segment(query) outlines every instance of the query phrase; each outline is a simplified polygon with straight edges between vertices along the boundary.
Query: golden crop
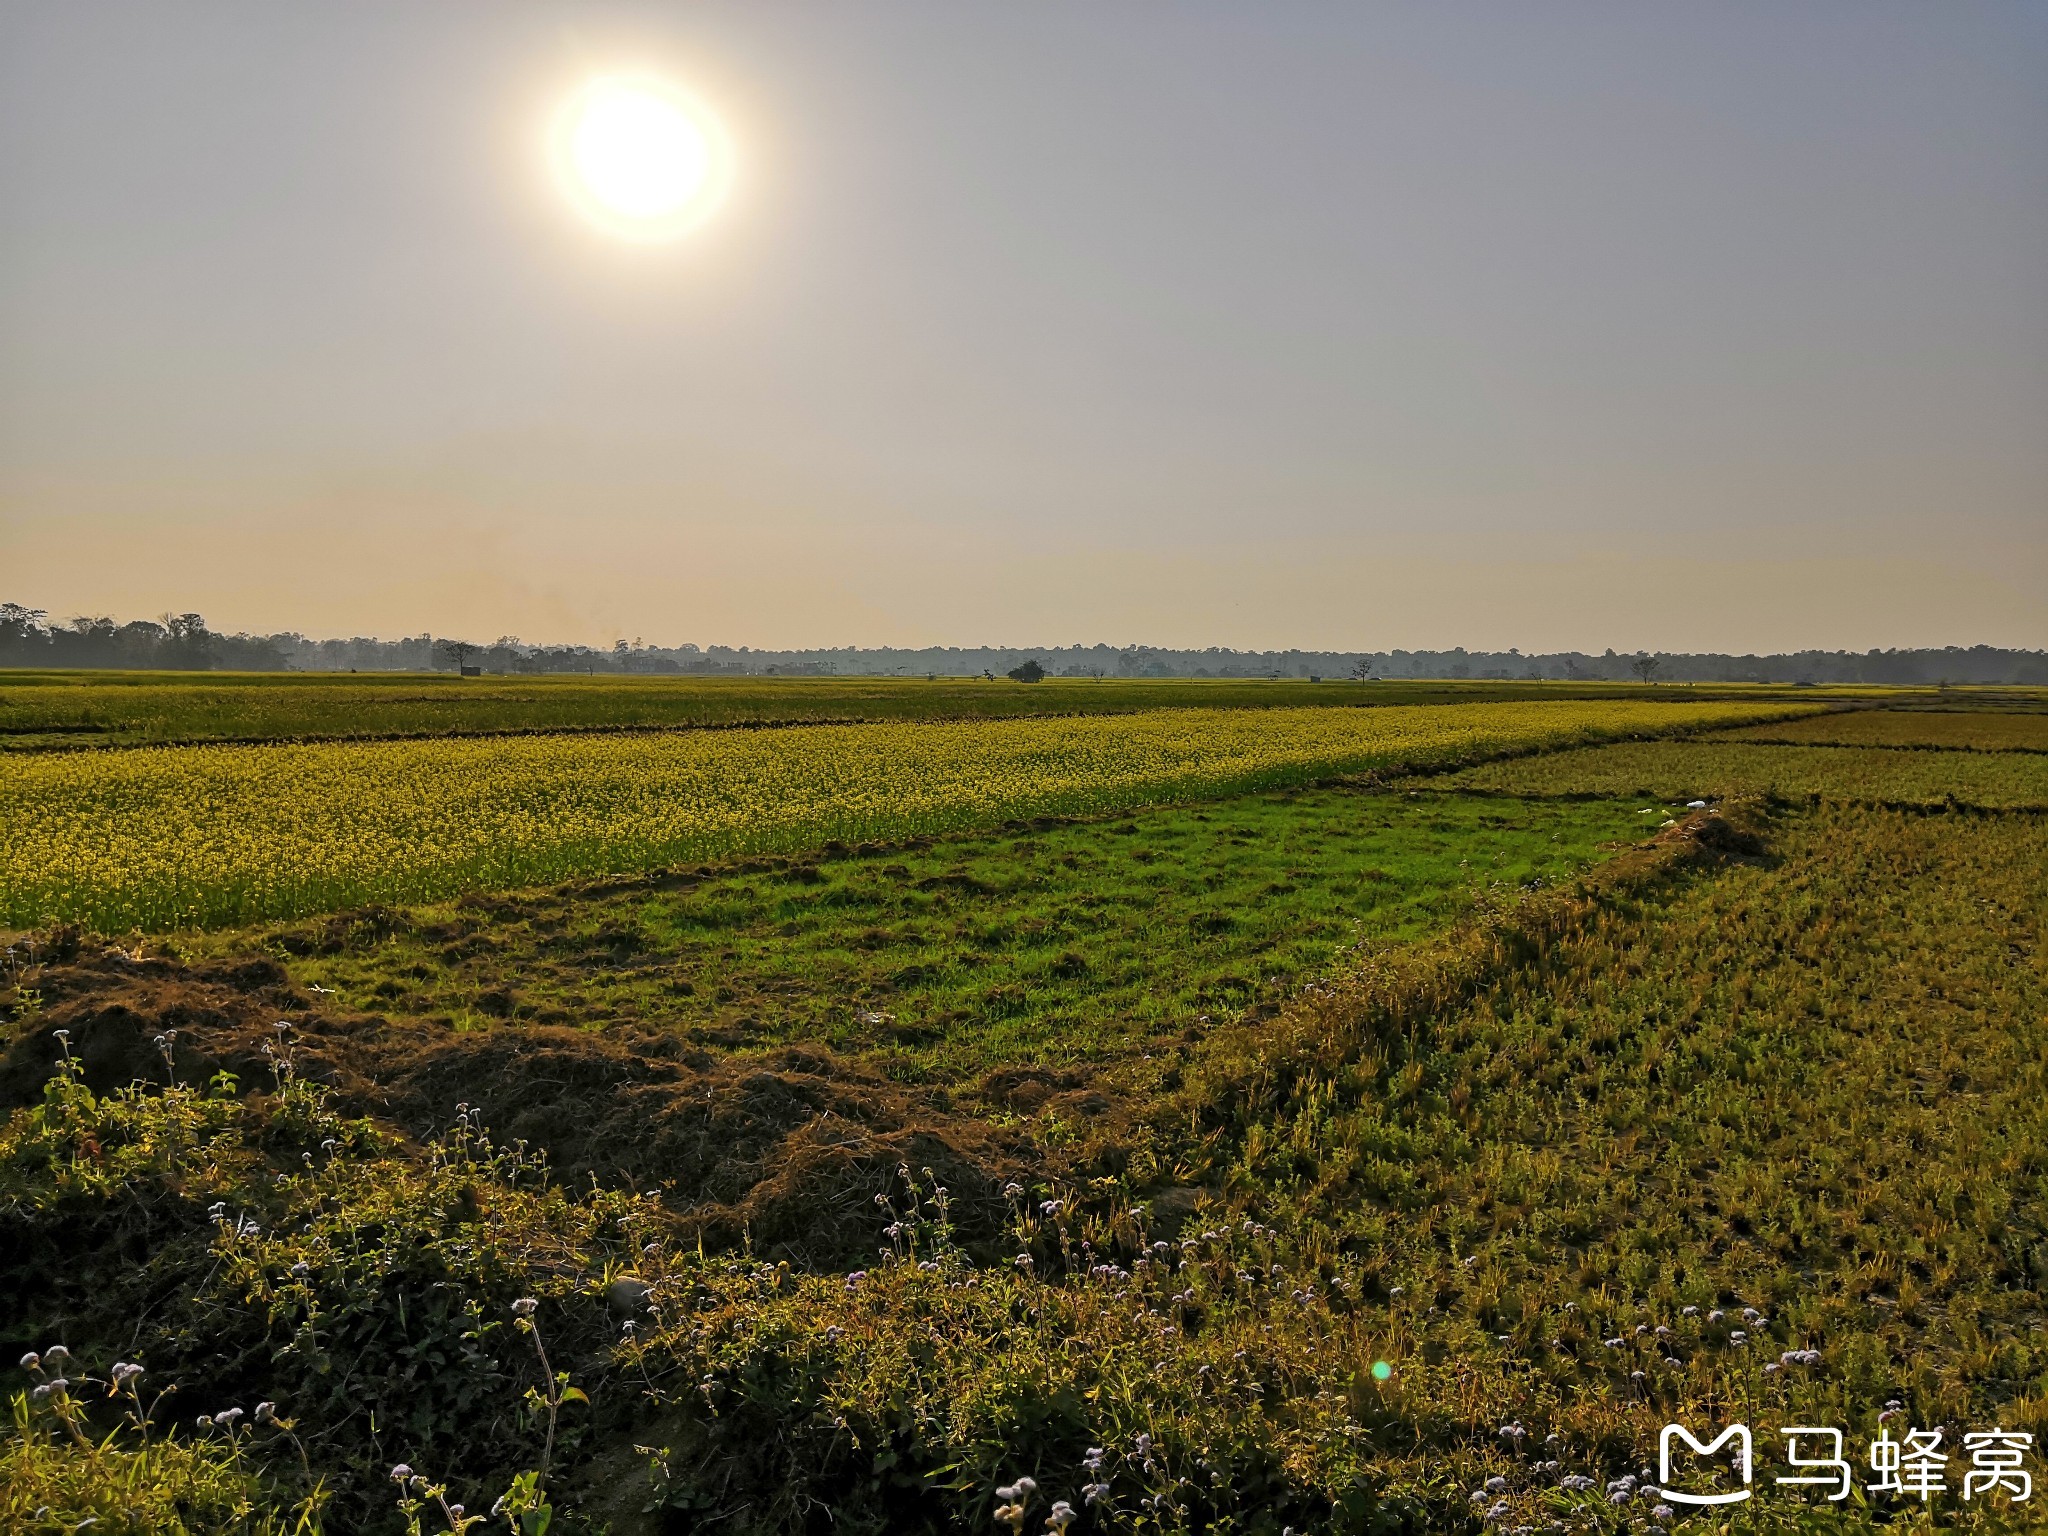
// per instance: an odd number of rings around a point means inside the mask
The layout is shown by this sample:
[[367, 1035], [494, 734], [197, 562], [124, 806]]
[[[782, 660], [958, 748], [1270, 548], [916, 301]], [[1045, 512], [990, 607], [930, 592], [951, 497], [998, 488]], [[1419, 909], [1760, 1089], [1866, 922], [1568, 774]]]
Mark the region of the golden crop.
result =
[[1177, 798], [1304, 782], [1344, 772], [1456, 761], [1510, 751], [1805, 713], [1801, 706], [1597, 700], [1335, 709], [1171, 710], [1116, 716], [860, 725], [666, 734], [612, 734], [253, 746], [198, 746], [22, 756], [6, 762], [0, 803], [0, 921], [81, 920], [106, 930], [207, 925], [328, 910], [365, 901], [412, 901], [691, 860], [961, 829], [1022, 815], [1095, 813]]

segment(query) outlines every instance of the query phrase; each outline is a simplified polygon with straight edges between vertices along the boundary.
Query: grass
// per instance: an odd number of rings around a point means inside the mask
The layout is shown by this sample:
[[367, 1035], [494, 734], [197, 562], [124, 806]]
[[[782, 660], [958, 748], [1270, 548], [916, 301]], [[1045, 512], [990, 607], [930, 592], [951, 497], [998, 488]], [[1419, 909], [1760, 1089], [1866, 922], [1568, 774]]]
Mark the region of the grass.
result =
[[0, 923], [79, 920], [112, 931], [220, 925], [376, 902], [413, 902], [696, 860], [986, 827], [1017, 816], [1085, 814], [1645, 732], [1693, 729], [1798, 710], [1794, 705], [1593, 700], [1368, 709], [1166, 710], [1109, 717], [795, 727], [770, 731], [581, 735], [300, 745], [174, 747], [120, 752], [22, 755], [0, 781]]
[[1116, 713], [1172, 708], [1305, 708], [1573, 699], [1724, 699], [1750, 701], [1792, 697], [1795, 691], [1742, 685], [1656, 689], [1624, 684], [1398, 681], [1049, 679], [1036, 685], [965, 678], [858, 678], [458, 677], [451, 674], [238, 674], [0, 670], [0, 750], [292, 739], [343, 739], [631, 729], [663, 729]]
[[1904, 805], [1960, 804], [1999, 809], [2048, 808], [2048, 757], [2019, 752], [1901, 751], [1885, 747], [1783, 746], [1716, 740], [1632, 743], [1478, 766], [1448, 777], [1444, 784], [1491, 793], [1524, 795], [1581, 794], [1605, 797], [1644, 795], [1673, 800], [1761, 793], [1798, 798], [1815, 797]]
[[[710, 875], [681, 889], [546, 896], [420, 912], [374, 947], [291, 961], [292, 974], [355, 1005], [485, 1028], [500, 1017], [592, 1027], [625, 1023], [683, 1031], [696, 1043], [729, 1050], [815, 1042], [877, 1061], [896, 1077], [961, 1083], [1010, 1064], [1059, 1065], [1102, 1059], [1279, 1000], [1361, 949], [1439, 932], [1488, 895], [1568, 880], [1646, 825], [1639, 805], [1373, 793], [1343, 788], [1239, 798], [1112, 821], [1068, 823]], [[283, 934], [285, 952], [316, 947], [313, 934]]]
[[1997, 713], [1981, 710], [1950, 712], [1925, 711], [1859, 710], [1736, 729], [1722, 734], [1724, 739], [1803, 745], [1831, 745], [1959, 750], [2048, 752], [2048, 713]]

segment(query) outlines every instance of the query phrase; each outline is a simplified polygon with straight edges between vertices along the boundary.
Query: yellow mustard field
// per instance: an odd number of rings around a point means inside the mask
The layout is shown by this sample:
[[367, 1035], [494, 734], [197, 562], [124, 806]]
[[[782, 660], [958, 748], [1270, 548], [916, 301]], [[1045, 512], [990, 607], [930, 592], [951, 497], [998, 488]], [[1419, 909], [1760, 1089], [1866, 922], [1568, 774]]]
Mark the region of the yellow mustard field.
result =
[[369, 902], [407, 902], [746, 853], [791, 852], [824, 844], [959, 830], [1025, 815], [1075, 815], [1314, 780], [1348, 772], [1453, 763], [1504, 752], [1690, 730], [1811, 712], [1801, 705], [1594, 700], [1346, 709], [1168, 710], [1117, 716], [878, 724], [708, 732], [165, 748], [18, 756], [0, 770], [0, 923], [77, 920], [107, 931], [205, 926], [304, 914]]

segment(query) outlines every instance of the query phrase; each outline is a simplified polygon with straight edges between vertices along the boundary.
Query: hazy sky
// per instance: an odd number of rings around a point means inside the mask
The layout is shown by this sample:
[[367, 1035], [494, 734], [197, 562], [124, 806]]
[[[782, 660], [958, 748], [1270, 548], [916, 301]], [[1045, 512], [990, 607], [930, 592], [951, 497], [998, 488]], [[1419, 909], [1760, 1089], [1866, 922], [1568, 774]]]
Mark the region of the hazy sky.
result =
[[[67, 614], [199, 609], [220, 628], [736, 644], [1067, 643], [1674, 649], [2048, 642], [2048, 4], [1291, 2], [576, 5], [0, 0], [0, 596]], [[579, 220], [548, 173], [544, 130], [557, 104], [596, 71], [656, 69], [712, 105], [737, 147], [733, 194], [706, 227], [672, 245], [623, 245]]]

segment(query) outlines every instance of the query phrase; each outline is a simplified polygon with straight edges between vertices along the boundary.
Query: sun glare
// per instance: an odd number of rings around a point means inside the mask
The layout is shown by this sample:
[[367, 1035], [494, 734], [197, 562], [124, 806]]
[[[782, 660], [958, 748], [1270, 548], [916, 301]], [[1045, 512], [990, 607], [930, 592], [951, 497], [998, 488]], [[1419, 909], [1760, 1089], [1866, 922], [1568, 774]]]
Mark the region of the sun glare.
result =
[[721, 202], [730, 174], [730, 150], [717, 120], [691, 97], [656, 77], [615, 75], [593, 78], [566, 103], [555, 123], [552, 148], [556, 169], [568, 193], [587, 218], [606, 232], [627, 240], [660, 241], [677, 237], [700, 225]]

